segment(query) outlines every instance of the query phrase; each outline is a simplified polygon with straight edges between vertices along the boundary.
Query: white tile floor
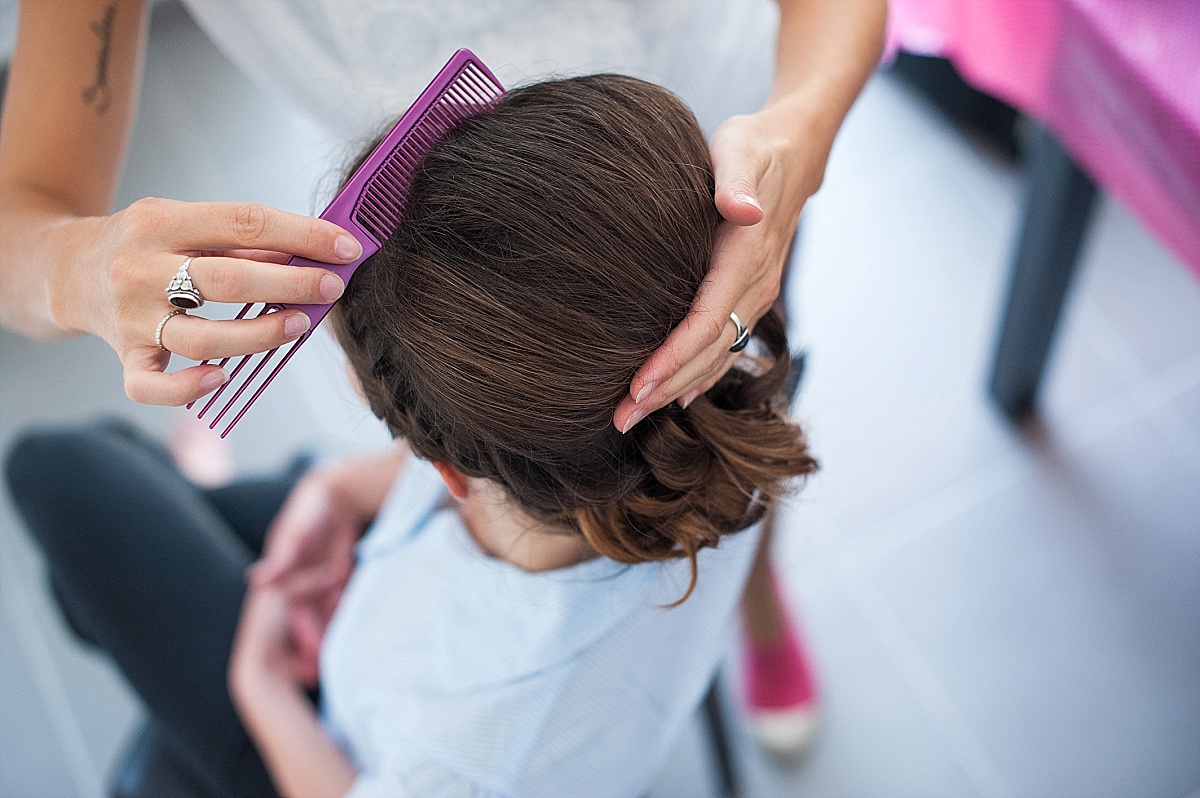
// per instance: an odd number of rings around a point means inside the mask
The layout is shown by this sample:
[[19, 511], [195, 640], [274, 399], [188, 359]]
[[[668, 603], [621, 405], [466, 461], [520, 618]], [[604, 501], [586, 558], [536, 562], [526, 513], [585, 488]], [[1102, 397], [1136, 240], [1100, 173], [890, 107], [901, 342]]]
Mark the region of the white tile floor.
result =
[[[1115, 202], [1101, 203], [1054, 355], [1040, 424], [1016, 431], [993, 411], [982, 390], [1022, 187], [1022, 176], [974, 149], [896, 83], [883, 76], [871, 82], [835, 149], [825, 186], [806, 213], [799, 272], [791, 288], [811, 366], [799, 405], [824, 468], [792, 506], [778, 552], [822, 672], [827, 723], [809, 758], [798, 768], [775, 767], [740, 740], [738, 758], [750, 796], [1156, 796], [1200, 797], [1200, 285]], [[175, 5], [157, 8], [142, 111], [119, 202], [150, 194], [187, 199], [252, 199], [308, 213], [334, 150], [320, 132], [240, 77]], [[35, 556], [0, 496], [0, 797], [102, 796], [110, 763], [141, 710], [106, 663], [69, 640], [50, 607]], [[123, 397], [116, 358], [95, 340], [43, 345], [0, 332], [0, 447], [27, 425], [116, 412], [164, 432], [178, 412], [132, 406]], [[267, 467], [300, 445], [353, 446], [379, 441], [379, 429], [332, 381], [328, 344], [312, 344], [239, 427], [234, 450], [243, 469]], [[659, 782], [658, 798], [703, 796], [709, 779], [701, 737], [691, 729]]]

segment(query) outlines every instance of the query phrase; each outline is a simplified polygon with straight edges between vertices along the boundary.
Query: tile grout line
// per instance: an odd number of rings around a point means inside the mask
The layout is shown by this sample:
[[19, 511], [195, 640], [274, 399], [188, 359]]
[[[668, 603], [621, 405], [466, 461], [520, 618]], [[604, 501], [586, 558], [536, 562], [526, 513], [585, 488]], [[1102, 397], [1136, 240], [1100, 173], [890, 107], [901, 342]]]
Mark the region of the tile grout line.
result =
[[14, 626], [21, 650], [30, 668], [37, 691], [46, 707], [48, 716], [59, 741], [63, 746], [68, 772], [80, 795], [100, 797], [104, 795], [103, 783], [97, 765], [91, 758], [59, 672], [42, 631], [35, 622], [36, 610], [24, 591], [34, 589], [14, 565], [14, 553], [6, 534], [0, 533], [0, 601]]
[[[803, 565], [814, 582], [820, 581], [821, 563], [835, 563], [838, 570], [849, 572], [868, 566], [914, 542], [936, 525], [946, 523], [980, 502], [1017, 483], [1022, 475], [1021, 465], [1032, 454], [1029, 445], [1024, 445], [999, 454], [854, 533], [840, 545]], [[1169, 405], [1173, 399], [1200, 382], [1200, 355], [1198, 351], [1079, 411], [1061, 422], [1057, 432], [1072, 449], [1085, 446], [1112, 432]], [[1178, 417], [1177, 422], [1190, 432], [1194, 429], [1186, 418]], [[1167, 430], [1158, 422], [1154, 426], [1165, 439]], [[1178, 454], [1179, 441], [1172, 440], [1170, 448]], [[1195, 454], [1190, 452], [1188, 462], [1193, 465]], [[922, 523], [912, 523], [914, 517], [922, 519]]]
[[911, 637], [907, 634], [891, 606], [870, 577], [860, 573], [857, 577], [847, 575], [843, 582], [843, 588], [875, 638], [940, 733], [976, 791], [985, 798], [1015, 798], [1016, 794], [1001, 770], [989, 755], [977, 735], [962, 715]]
[[[819, 572], [816, 563], [826, 562], [825, 580], [840, 584], [914, 694], [948, 742], [974, 786], [988, 798], [1014, 795], [1011, 787], [967, 722], [865, 568], [921, 537], [928, 530], [961, 514], [966, 509], [1019, 481], [1023, 472], [1021, 462], [1037, 452], [1026, 446], [1004, 452], [855, 533], [845, 544], [807, 564], [809, 572]], [[1151, 374], [1144, 373], [1131, 384], [1073, 414], [1058, 425], [1057, 433], [1070, 448], [1083, 447], [1137, 420], [1169, 407], [1174, 399], [1200, 382], [1200, 349]], [[1177, 410], [1171, 420], [1154, 420], [1159, 436], [1165, 438], [1173, 425], [1194, 434], [1196, 426]], [[1200, 790], [1184, 797], [1200, 798]], [[916, 517], [924, 523], [903, 523]], [[1178, 440], [1168, 447], [1178, 451]], [[1132, 353], [1117, 350], [1116, 355]]]
[[1157, 410], [1167, 417], [1153, 415], [1153, 426], [1161, 441], [1185, 462], [1195, 476], [1200, 477], [1200, 429], [1180, 411], [1173, 401], [1184, 392], [1200, 382], [1200, 349], [1156, 375], [1131, 386], [1127, 390], [1133, 402], [1148, 415]]
[[[1154, 419], [1153, 425], [1162, 441], [1185, 461], [1194, 474], [1200, 477], [1200, 462], [1196, 455], [1200, 434], [1195, 425], [1172, 405], [1174, 399], [1200, 381], [1200, 350], [1193, 351], [1153, 373], [1148, 370], [1143, 359], [1124, 337], [1107, 326], [1099, 309], [1091, 299], [1085, 297], [1080, 300], [1080, 311], [1089, 321], [1097, 340], [1089, 342], [1089, 347], [1097, 358], [1122, 381], [1129, 378], [1129, 384], [1122, 389], [1146, 416], [1155, 410], [1169, 408], [1170, 419]], [[1180, 441], [1180, 429], [1185, 440]]]

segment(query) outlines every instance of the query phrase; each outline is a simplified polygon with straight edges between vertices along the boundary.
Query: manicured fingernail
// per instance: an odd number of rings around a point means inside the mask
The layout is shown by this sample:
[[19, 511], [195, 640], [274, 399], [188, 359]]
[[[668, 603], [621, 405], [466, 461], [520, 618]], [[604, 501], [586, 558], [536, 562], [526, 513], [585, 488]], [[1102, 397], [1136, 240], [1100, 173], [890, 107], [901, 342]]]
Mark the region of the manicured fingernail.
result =
[[362, 248], [358, 241], [351, 236], [343, 234], [338, 236], [335, 242], [334, 250], [335, 254], [339, 259], [346, 260], [352, 260], [358, 258], [362, 252]]
[[322, 276], [320, 282], [320, 294], [323, 299], [330, 301], [338, 300], [344, 291], [345, 285], [342, 279], [334, 274], [330, 273]]
[[624, 426], [621, 431], [623, 435], [631, 429], [646, 416], [646, 408], [637, 408], [628, 418]]
[[218, 387], [228, 381], [228, 377], [224, 370], [223, 369], [207, 373], [200, 381], [201, 388], [205, 391], [209, 391]]
[[757, 199], [751, 195], [739, 192], [734, 194], [735, 201], [752, 206], [761, 211], [762, 209]]
[[285, 319], [284, 326], [285, 335], [289, 338], [293, 338], [302, 334], [308, 330], [310, 325], [310, 320], [307, 314], [301, 312], [290, 315]]
[[636, 403], [641, 403], [650, 395], [657, 386], [657, 382], [652, 381], [645, 384], [638, 392], [634, 398]]
[[700, 395], [701, 391], [695, 390], [682, 397], [679, 401], [681, 408], [685, 409]]

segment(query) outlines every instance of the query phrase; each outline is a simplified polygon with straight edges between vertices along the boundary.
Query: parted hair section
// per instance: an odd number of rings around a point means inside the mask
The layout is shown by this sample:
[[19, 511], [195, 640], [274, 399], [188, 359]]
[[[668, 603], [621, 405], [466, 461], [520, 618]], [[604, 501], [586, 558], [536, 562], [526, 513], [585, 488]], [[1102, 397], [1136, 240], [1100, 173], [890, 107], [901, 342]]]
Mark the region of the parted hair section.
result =
[[684, 410], [672, 403], [622, 435], [611, 420], [635, 373], [686, 315], [707, 271], [719, 224], [707, 143], [693, 115], [676, 97], [660, 87], [620, 75], [596, 75], [536, 84], [510, 91], [496, 108], [465, 121], [431, 150], [413, 182], [405, 224], [358, 272], [337, 307], [335, 328], [373, 411], [423, 458], [446, 462], [467, 476], [494, 480], [532, 516], [584, 537], [600, 554], [624, 563], [690, 558], [695, 586], [697, 551], [755, 522], [794, 480], [816, 469], [800, 429], [788, 420], [776, 397], [789, 365], [784, 327], [774, 314], [761, 320], [755, 331], [760, 358], [744, 358], [711, 390]]

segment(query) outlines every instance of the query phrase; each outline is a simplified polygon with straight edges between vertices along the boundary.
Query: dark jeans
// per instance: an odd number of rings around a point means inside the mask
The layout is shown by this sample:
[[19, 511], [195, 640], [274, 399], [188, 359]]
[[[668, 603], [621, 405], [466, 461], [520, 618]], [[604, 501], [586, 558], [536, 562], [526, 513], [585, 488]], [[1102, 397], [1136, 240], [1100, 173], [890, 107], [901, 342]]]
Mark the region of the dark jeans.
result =
[[180, 473], [163, 447], [124, 422], [107, 421], [79, 427], [32, 432], [23, 437], [7, 456], [6, 475], [17, 509], [45, 556], [54, 593], [71, 626], [81, 637], [107, 651], [154, 717], [179, 743], [181, 756], [219, 796], [276, 796], [259, 754], [234, 711], [226, 686], [227, 664], [245, 590], [243, 572], [259, 555], [268, 526], [305, 466], [299, 461], [277, 477], [247, 480], [212, 490], [198, 488]]

